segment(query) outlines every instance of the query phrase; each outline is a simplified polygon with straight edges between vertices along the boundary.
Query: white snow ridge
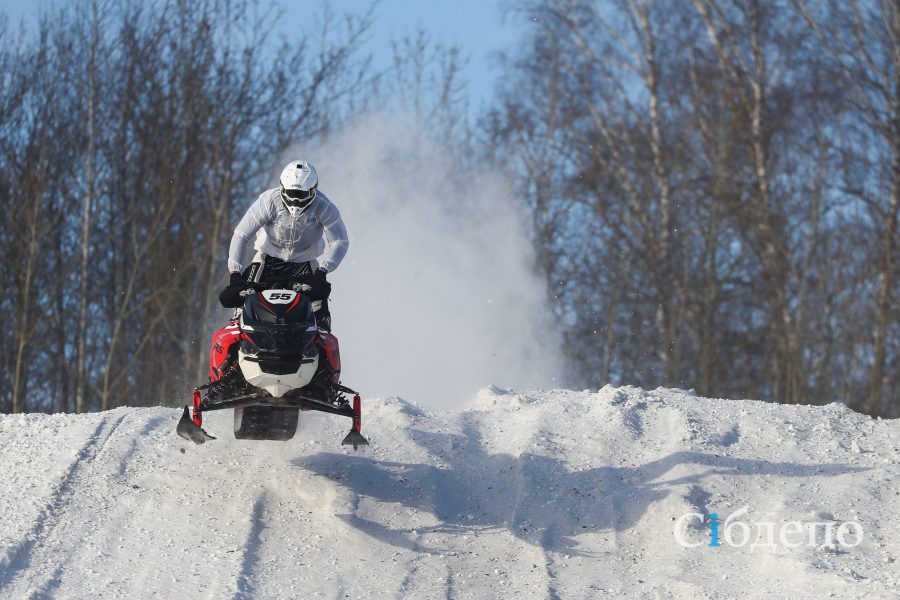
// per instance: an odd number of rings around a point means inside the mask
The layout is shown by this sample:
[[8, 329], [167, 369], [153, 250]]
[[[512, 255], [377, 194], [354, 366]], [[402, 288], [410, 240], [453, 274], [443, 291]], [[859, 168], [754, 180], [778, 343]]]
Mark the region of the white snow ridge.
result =
[[220, 439], [197, 447], [174, 434], [179, 411], [165, 408], [122, 408], [94, 415], [0, 415], [0, 597], [5, 598], [650, 598], [900, 598], [900, 422], [869, 419], [838, 405], [807, 407], [699, 398], [682, 391], [606, 387], [598, 392], [482, 390], [464, 411], [432, 411], [395, 398], [364, 401], [363, 427], [373, 445], [356, 453], [339, 445], [350, 420], [302, 412], [300, 432], [288, 443], [232, 440], [230, 412], [210, 413], [205, 426]]

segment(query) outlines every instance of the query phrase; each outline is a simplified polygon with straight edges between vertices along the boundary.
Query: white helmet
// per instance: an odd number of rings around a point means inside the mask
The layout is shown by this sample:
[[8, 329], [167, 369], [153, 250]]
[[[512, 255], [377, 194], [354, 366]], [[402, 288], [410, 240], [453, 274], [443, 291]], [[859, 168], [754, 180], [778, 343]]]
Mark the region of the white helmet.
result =
[[296, 217], [312, 202], [317, 193], [318, 179], [315, 168], [306, 160], [295, 160], [286, 165], [280, 176], [281, 192], [282, 199], [287, 209]]

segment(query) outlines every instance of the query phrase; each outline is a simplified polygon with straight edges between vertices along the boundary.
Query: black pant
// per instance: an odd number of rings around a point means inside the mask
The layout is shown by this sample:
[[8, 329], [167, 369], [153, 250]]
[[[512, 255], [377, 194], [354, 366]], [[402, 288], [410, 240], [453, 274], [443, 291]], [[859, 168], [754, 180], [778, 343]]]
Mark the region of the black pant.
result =
[[[281, 285], [289, 290], [294, 281], [301, 280], [305, 277], [313, 275], [313, 269], [310, 262], [295, 263], [284, 261], [275, 257], [266, 256], [259, 283]], [[328, 305], [328, 297], [321, 299], [321, 308], [315, 312], [317, 326], [331, 332], [331, 317]], [[256, 266], [252, 265], [244, 271], [243, 276], [249, 280], [256, 271]]]

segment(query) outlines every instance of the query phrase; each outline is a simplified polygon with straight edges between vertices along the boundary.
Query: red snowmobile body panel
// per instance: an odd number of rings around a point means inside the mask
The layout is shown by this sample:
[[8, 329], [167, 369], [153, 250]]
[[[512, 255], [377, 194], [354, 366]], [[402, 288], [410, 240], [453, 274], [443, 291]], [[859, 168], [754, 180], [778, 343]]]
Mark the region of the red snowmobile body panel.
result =
[[217, 381], [221, 375], [221, 368], [226, 360], [242, 339], [239, 323], [238, 319], [233, 319], [224, 327], [219, 330], [213, 335], [212, 340], [209, 362], [209, 377], [211, 381]]
[[338, 339], [331, 332], [320, 329], [315, 343], [320, 347], [320, 361], [323, 359], [328, 362], [326, 366], [333, 372], [332, 379], [333, 383], [340, 383], [340, 377], [341, 365]]
[[[222, 367], [228, 357], [236, 351], [238, 345], [243, 339], [239, 325], [239, 321], [235, 318], [213, 335], [212, 339], [209, 362], [209, 377], [212, 382], [220, 379]], [[341, 364], [338, 339], [330, 332], [319, 329], [316, 341], [317, 345], [320, 349], [320, 359], [327, 361], [322, 366], [328, 369], [333, 373], [332, 378], [333, 383], [339, 383], [340, 379]]]

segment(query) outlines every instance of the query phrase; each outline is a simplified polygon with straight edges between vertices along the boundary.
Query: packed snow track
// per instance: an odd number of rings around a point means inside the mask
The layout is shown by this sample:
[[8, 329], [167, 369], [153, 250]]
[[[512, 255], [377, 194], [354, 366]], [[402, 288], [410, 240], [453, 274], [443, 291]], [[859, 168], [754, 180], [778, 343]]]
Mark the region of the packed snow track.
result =
[[[597, 392], [484, 390], [462, 411], [432, 411], [395, 398], [366, 401], [363, 426], [373, 445], [356, 453], [340, 446], [347, 419], [303, 412], [299, 433], [289, 443], [230, 440], [230, 410], [208, 415], [206, 424], [220, 439], [199, 447], [184, 441], [173, 432], [181, 411], [165, 408], [126, 408], [86, 415], [0, 415], [0, 598], [638, 598], [900, 598], [900, 422], [873, 420], [838, 405], [808, 407], [698, 398], [688, 392], [607, 387]], [[722, 521], [746, 508], [737, 518], [753, 530], [753, 539], [711, 547], [710, 513]], [[850, 521], [863, 532], [846, 544], [807, 540], [806, 531], [833, 532]], [[799, 522], [804, 534], [778, 537], [790, 522]], [[770, 522], [775, 535], [758, 539]]]

